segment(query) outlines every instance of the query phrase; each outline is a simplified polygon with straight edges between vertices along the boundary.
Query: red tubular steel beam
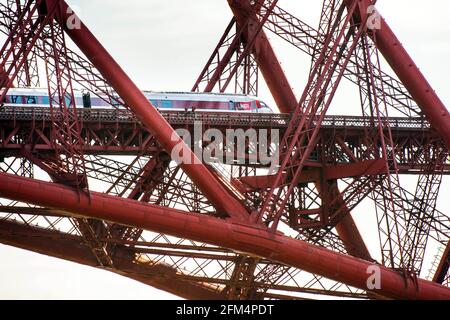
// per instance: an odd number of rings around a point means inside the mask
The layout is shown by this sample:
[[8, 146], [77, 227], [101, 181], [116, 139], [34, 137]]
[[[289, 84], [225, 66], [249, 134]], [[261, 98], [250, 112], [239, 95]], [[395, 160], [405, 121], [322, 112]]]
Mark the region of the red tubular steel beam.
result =
[[[192, 151], [175, 132], [171, 126], [150, 102], [132, 81], [107, 51], [82, 22], [80, 28], [67, 28], [66, 23], [62, 22], [65, 31], [79, 48], [126, 103], [134, 111], [137, 116], [156, 138], [163, 148], [170, 154], [173, 149], [177, 146], [181, 146], [183, 155], [188, 159], [192, 159], [192, 164], [183, 164], [182, 168], [192, 180], [212, 203], [220, 214], [227, 214], [235, 218], [243, 221], [248, 219], [249, 215], [247, 211], [241, 203], [229, 193], [203, 164], [198, 159]], [[60, 1], [62, 14], [64, 21], [69, 19], [71, 14], [68, 14], [68, 6], [65, 1], [55, 0], [47, 0], [48, 2], [55, 1]]]
[[[104, 268], [99, 267], [98, 262], [88, 247], [83, 246], [80, 237], [34, 227], [22, 225], [18, 223], [3, 220], [0, 224], [0, 243], [31, 251], [53, 257], [105, 270]], [[156, 264], [141, 264], [125, 259], [115, 259], [114, 268], [107, 270], [135, 280], [186, 299], [198, 300], [223, 299], [222, 295], [212, 289], [193, 282], [184, 281], [176, 278], [176, 271], [170, 267], [156, 263]], [[127, 255], [126, 251], [123, 255]]]
[[402, 45], [393, 32], [382, 18], [381, 29], [376, 31], [376, 43], [378, 48], [411, 95], [417, 103], [435, 130], [439, 133], [446, 143], [447, 147], [450, 148], [450, 115], [448, 110], [438, 96]]
[[[334, 180], [360, 176], [363, 175], [375, 175], [385, 173], [385, 161], [382, 159], [376, 159], [374, 160], [367, 160], [346, 164], [342, 164], [320, 167], [313, 167], [305, 168], [301, 174], [299, 179], [299, 183], [306, 183], [318, 181], [322, 177], [326, 180]], [[245, 176], [238, 178], [233, 178], [234, 181], [242, 182], [249, 187], [249, 191], [257, 189], [269, 188], [275, 179], [275, 175], [267, 175], [263, 176]]]
[[[369, 261], [373, 260], [361, 235], [351, 215], [351, 212], [346, 205], [343, 210], [347, 211], [344, 218], [337, 224], [335, 228], [339, 236], [342, 240], [347, 251], [350, 255]], [[336, 186], [336, 191], [339, 192], [339, 191]], [[351, 239], [351, 242], [348, 242], [348, 239]]]
[[[448, 148], [450, 148], [450, 114], [446, 107], [423, 75], [399, 40], [384, 19], [380, 15], [380, 28], [375, 31], [374, 41], [382, 54], [395, 73], [416, 102], [431, 124], [434, 129], [439, 133], [444, 140]], [[364, 0], [360, 4], [360, 15], [368, 13], [367, 7], [375, 1]]]
[[[84, 194], [80, 195], [69, 187], [8, 174], [0, 172], [0, 196], [7, 198], [70, 212], [74, 214], [100, 219], [184, 238], [200, 241], [267, 258], [359, 288], [367, 291], [368, 268], [373, 266], [370, 262], [350, 256], [344, 255], [291, 238], [278, 233], [272, 233], [258, 226], [241, 224], [204, 215], [190, 214], [183, 211], [111, 196], [91, 191], [90, 199]], [[415, 283], [413, 279], [405, 279], [400, 272], [378, 265], [381, 284], [381, 288], [373, 291], [377, 294], [393, 299], [450, 299], [450, 289], [432, 282], [420, 279]]]
[[[278, 59], [264, 31], [265, 30], [261, 30], [255, 41], [255, 48], [256, 52], [255, 57], [262, 74], [281, 113], [292, 113], [298, 105], [298, 101], [296, 98]], [[349, 251], [353, 251], [353, 246], [362, 249], [366, 247], [361, 237], [358, 237], [359, 232], [350, 214], [347, 214], [344, 222], [336, 229], [344, 243], [353, 245], [348, 247]], [[230, 6], [238, 24], [243, 25], [251, 11], [251, 7], [248, 0], [227, 0]], [[363, 256], [370, 256], [370, 253], [366, 250]], [[258, 18], [254, 15], [249, 18], [255, 20]]]
[[439, 265], [438, 265], [433, 278], [433, 282], [442, 283], [445, 277], [448, 272], [450, 259], [450, 241], [449, 241], [444, 251], [440, 261]]
[[[337, 232], [339, 236], [343, 241], [347, 252], [353, 256], [369, 261], [373, 261], [361, 235], [351, 215], [351, 213], [347, 206], [344, 202], [342, 195], [340, 192], [336, 181], [325, 181], [323, 186], [319, 179], [315, 184], [316, 187], [319, 192], [323, 192], [321, 191], [327, 189], [331, 196], [332, 195], [331, 199], [338, 197], [338, 202], [337, 207], [343, 206], [343, 210], [345, 210], [345, 216], [341, 220], [335, 227]], [[351, 239], [351, 242], [345, 242], [349, 240], [347, 239]]]

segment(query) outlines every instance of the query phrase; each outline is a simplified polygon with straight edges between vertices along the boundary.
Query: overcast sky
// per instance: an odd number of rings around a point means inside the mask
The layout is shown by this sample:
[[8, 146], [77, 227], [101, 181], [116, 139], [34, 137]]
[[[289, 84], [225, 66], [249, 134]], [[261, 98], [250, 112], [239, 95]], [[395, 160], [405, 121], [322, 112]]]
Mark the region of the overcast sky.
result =
[[[98, 0], [82, 1], [72, 0], [68, 3], [76, 6], [83, 20], [141, 89], [189, 91], [232, 16], [226, 0]], [[85, 298], [114, 299], [168, 299], [174, 296], [117, 275], [13, 248], [0, 245], [0, 298], [77, 299]], [[450, 73], [450, 26], [449, 22], [450, 4], [445, 0], [420, 1], [416, 0], [379, 0], [378, 8], [447, 106], [450, 101], [449, 82], [447, 78]], [[308, 57], [284, 44], [273, 35], [269, 36], [297, 96], [301, 93], [307, 74]], [[316, 26], [322, 0], [279, 0], [280, 5], [300, 18]], [[340, 103], [349, 99], [344, 91], [331, 109], [336, 112], [345, 114], [350, 106]], [[273, 104], [271, 96], [263, 85], [260, 94], [261, 98]], [[441, 192], [448, 194], [449, 189], [446, 185]], [[359, 224], [370, 223], [356, 218]], [[449, 208], [441, 203], [441, 209]]]

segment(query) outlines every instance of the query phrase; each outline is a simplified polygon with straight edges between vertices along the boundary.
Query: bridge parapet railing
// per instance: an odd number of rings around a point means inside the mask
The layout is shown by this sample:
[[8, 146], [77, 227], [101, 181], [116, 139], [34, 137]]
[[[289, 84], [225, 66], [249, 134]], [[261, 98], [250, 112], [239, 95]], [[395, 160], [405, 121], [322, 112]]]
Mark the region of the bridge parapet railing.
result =
[[[192, 125], [197, 122], [208, 125], [226, 126], [259, 127], [277, 127], [281, 128], [286, 127], [290, 119], [290, 115], [286, 114], [272, 113], [253, 113], [219, 112], [191, 111], [159, 110], [167, 121], [173, 125]], [[82, 122], [123, 123], [137, 123], [139, 121], [132, 112], [124, 109], [95, 109], [79, 108], [77, 112], [78, 119]], [[52, 121], [52, 114], [50, 108], [46, 107], [35, 107], [16, 105], [12, 106], [4, 105], [0, 107], [0, 120], [23, 121]], [[378, 119], [355, 116], [347, 116], [333, 115], [325, 117], [321, 125], [325, 128], [361, 128], [378, 125]], [[388, 124], [391, 129], [415, 129], [426, 130], [430, 129], [430, 123], [424, 118], [392, 117], [381, 119], [385, 128]], [[61, 114], [57, 111], [53, 113], [53, 117], [58, 119]], [[316, 124], [318, 119], [313, 119], [312, 124]]]

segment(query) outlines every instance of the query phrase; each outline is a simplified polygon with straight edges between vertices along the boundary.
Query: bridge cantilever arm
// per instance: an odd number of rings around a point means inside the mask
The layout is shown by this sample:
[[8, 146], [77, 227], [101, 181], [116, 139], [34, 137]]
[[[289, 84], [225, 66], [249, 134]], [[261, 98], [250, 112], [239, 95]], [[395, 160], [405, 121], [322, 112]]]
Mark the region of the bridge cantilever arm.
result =
[[0, 196], [7, 198], [61, 210], [87, 217], [95, 218], [171, 235], [220, 246], [262, 257], [264, 257], [362, 289], [367, 290], [367, 282], [371, 273], [369, 267], [377, 267], [381, 286], [372, 292], [386, 297], [398, 299], [450, 299], [450, 289], [432, 282], [420, 279], [416, 282], [412, 279], [403, 277], [402, 273], [352, 256], [345, 255], [276, 233], [275, 234], [257, 226], [228, 221], [209, 216], [189, 213], [179, 210], [140, 202], [99, 193], [91, 192], [90, 199], [84, 194], [80, 195], [69, 187], [4, 173], [0, 173]]

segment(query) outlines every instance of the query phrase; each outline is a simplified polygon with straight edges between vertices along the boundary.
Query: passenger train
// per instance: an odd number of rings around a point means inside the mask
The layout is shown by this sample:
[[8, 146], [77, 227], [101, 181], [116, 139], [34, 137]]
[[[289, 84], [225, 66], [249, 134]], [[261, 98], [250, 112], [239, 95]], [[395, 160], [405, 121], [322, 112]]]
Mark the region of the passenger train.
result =
[[[239, 94], [198, 93], [188, 92], [162, 92], [144, 91], [144, 94], [154, 107], [160, 109], [183, 110], [210, 111], [274, 113], [271, 108], [257, 97]], [[21, 105], [41, 107], [49, 107], [49, 97], [47, 89], [43, 88], [11, 88], [7, 93], [4, 104], [8, 106]], [[74, 95], [77, 108], [113, 108], [107, 101], [108, 100], [95, 95], [75, 90]]]

